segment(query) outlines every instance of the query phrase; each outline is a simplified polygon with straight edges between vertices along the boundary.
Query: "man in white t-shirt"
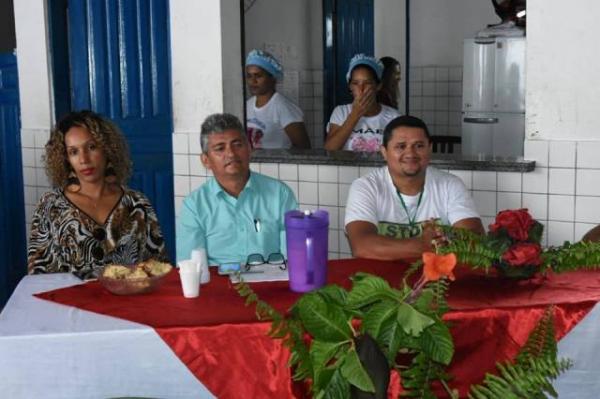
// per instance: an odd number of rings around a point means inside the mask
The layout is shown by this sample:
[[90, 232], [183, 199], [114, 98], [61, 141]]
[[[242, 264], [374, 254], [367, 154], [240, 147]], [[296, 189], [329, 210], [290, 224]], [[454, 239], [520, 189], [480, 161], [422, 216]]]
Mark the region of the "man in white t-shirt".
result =
[[474, 232], [484, 234], [484, 229], [471, 197], [463, 182], [457, 177], [429, 166], [431, 154], [431, 141], [427, 126], [420, 119], [410, 116], [401, 116], [391, 121], [385, 128], [381, 150], [387, 165], [355, 181], [350, 188], [345, 215], [345, 227], [354, 256], [373, 259], [390, 260], [419, 258], [424, 251], [431, 250], [432, 241], [438, 239], [440, 233], [431, 219], [438, 219], [440, 223], [468, 229]]

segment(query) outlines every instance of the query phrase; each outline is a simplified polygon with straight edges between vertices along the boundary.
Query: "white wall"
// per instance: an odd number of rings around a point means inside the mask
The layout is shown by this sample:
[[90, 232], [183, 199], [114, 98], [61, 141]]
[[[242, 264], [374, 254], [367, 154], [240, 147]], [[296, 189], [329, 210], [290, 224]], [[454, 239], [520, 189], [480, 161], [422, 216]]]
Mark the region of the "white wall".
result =
[[241, 94], [243, 91], [243, 70], [242, 66], [241, 29], [239, 0], [221, 0], [221, 24], [222, 46], [221, 51], [223, 74], [223, 111], [236, 115], [238, 118], [243, 119], [244, 98]]
[[564, 3], [553, 1], [529, 0], [527, 10], [527, 68], [526, 103], [527, 137], [534, 139], [559, 140], [600, 140], [600, 44], [598, 40], [600, 36], [600, 2], [593, 0], [579, 0], [575, 2]]
[[182, 0], [174, 0], [170, 2], [170, 31], [173, 117], [174, 131], [178, 133], [199, 133], [201, 123], [205, 117], [214, 112], [221, 112], [223, 108], [223, 86], [221, 40], [221, 0], [205, 0], [201, 2]]
[[411, 64], [416, 66], [433, 65], [462, 65], [463, 52], [462, 47], [463, 39], [472, 37], [487, 25], [500, 22], [499, 18], [495, 13], [491, 1], [487, 0], [462, 0], [458, 1], [436, 0], [420, 0], [411, 2]]
[[297, 71], [305, 69], [313, 69], [322, 68], [322, 41], [321, 0], [258, 0], [245, 14], [245, 27], [246, 53], [254, 48], [265, 49], [273, 53], [284, 66], [284, 70]]
[[50, 186], [41, 158], [44, 151], [44, 147], [49, 137], [52, 124], [52, 113], [50, 75], [45, 4], [45, 0], [20, 0], [14, 2], [15, 23], [21, 116], [21, 136], [26, 226], [27, 235], [29, 235], [31, 217], [39, 198]]
[[14, 2], [15, 26], [17, 45], [17, 60], [19, 72], [19, 84], [21, 115], [21, 124], [23, 129], [48, 129], [52, 122], [51, 114], [49, 64], [46, 33], [47, 29], [45, 4], [45, 0], [20, 0]]

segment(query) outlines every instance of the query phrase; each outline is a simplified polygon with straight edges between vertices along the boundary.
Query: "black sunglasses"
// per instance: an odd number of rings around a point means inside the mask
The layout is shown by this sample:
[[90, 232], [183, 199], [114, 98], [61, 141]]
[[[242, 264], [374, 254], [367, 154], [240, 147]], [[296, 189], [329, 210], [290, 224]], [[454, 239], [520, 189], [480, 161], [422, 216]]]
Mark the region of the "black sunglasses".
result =
[[287, 266], [286, 260], [283, 254], [279, 253], [272, 253], [265, 259], [262, 254], [258, 253], [254, 253], [249, 255], [246, 261], [246, 263], [243, 267], [244, 271], [249, 271], [252, 267], [261, 265], [266, 264], [274, 265], [278, 265], [281, 270], [286, 270]]

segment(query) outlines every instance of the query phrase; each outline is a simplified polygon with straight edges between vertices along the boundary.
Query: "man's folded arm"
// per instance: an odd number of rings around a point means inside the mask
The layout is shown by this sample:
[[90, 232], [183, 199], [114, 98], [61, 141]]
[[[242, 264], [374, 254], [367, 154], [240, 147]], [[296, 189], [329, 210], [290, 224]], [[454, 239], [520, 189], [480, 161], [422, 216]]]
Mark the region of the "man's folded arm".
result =
[[460, 220], [456, 222], [452, 225], [453, 227], [466, 229], [471, 231], [474, 233], [482, 235], [486, 233], [480, 218], [473, 217], [471, 218], [467, 218]]
[[346, 224], [346, 230], [353, 255], [356, 257], [363, 258], [381, 260], [409, 260], [419, 258], [424, 250], [429, 249], [422, 237], [401, 239], [383, 236], [378, 234], [377, 227], [371, 223], [366, 221], [354, 221]]

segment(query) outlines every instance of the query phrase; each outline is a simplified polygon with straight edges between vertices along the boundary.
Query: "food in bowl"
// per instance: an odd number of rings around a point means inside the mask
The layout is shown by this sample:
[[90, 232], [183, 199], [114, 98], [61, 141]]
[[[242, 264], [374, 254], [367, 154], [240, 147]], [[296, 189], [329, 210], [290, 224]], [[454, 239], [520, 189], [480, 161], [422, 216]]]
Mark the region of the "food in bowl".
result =
[[137, 264], [133, 266], [128, 266], [112, 264], [105, 266], [100, 274], [98, 279], [105, 288], [112, 293], [118, 295], [129, 295], [147, 293], [152, 291], [160, 285], [163, 277], [171, 271], [172, 267], [170, 264], [153, 260], [148, 260]]

